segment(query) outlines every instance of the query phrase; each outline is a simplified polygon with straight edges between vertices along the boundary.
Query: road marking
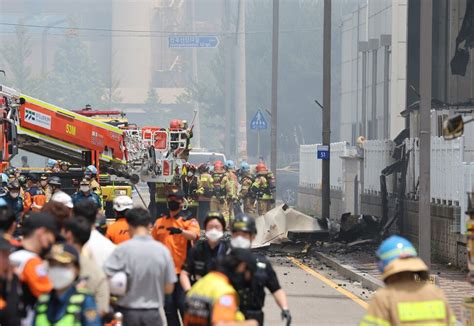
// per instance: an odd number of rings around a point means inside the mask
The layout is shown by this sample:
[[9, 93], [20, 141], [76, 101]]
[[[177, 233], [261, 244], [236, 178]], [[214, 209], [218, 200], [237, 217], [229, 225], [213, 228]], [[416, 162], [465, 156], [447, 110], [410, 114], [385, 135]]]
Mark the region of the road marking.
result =
[[288, 256], [287, 258], [293, 263], [314, 277], [318, 279], [337, 291], [342, 294], [349, 298], [353, 301], [361, 306], [365, 309], [369, 308], [368, 307], [368, 303], [358, 297], [351, 292], [343, 288], [342, 288], [332, 281], [314, 270], [308, 266], [304, 264], [294, 257]]

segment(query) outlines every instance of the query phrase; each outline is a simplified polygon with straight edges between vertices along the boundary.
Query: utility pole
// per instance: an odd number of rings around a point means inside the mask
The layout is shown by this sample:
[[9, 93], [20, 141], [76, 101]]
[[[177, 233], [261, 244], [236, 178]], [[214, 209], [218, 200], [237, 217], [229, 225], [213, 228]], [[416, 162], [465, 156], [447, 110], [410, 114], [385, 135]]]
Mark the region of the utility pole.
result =
[[246, 70], [245, 21], [245, 0], [239, 0], [238, 19], [237, 52], [236, 50], [236, 82], [237, 92], [235, 100], [235, 104], [236, 118], [235, 123], [236, 157], [247, 159], [247, 130], [246, 107]]
[[[226, 35], [221, 38], [223, 38], [224, 64], [224, 98], [225, 120], [225, 131], [224, 146], [226, 155], [230, 157], [232, 153], [231, 138], [233, 126], [232, 103], [232, 96], [233, 92], [232, 83], [232, 62], [233, 52], [231, 49], [233, 45], [232, 41], [228, 35]], [[229, 0], [225, 0], [222, 5], [223, 13], [222, 15], [223, 19], [223, 31], [227, 34], [230, 30], [230, 21], [231, 17]]]
[[420, 177], [419, 210], [419, 254], [429, 268], [431, 263], [431, 204], [430, 181], [431, 132], [431, 112], [432, 84], [432, 1], [421, 1], [420, 20], [420, 73], [419, 77], [420, 85], [420, 132], [419, 136], [420, 142]]
[[272, 78], [271, 101], [271, 162], [270, 166], [273, 173], [276, 177], [277, 159], [277, 133], [278, 113], [277, 115], [278, 107], [278, 62], [279, 40], [279, 0], [273, 0], [272, 40]]
[[[194, 101], [194, 111], [196, 115], [194, 125], [195, 123], [194, 132], [194, 137], [196, 141], [195, 147], [201, 148], [201, 138], [200, 117], [200, 113], [198, 101]], [[192, 51], [192, 59], [193, 77], [194, 83], [198, 84], [198, 76], [197, 49], [195, 46]], [[196, 31], [196, 22], [195, 24], [196, 16], [195, 14], [196, 10], [196, 0], [192, 0], [192, 29], [194, 34]]]
[[[331, 0], [324, 0], [324, 24], [323, 31], [324, 35], [323, 44], [323, 112], [322, 135], [323, 145], [327, 145], [330, 154], [331, 115]], [[322, 218], [330, 219], [330, 155], [328, 160], [322, 160]]]

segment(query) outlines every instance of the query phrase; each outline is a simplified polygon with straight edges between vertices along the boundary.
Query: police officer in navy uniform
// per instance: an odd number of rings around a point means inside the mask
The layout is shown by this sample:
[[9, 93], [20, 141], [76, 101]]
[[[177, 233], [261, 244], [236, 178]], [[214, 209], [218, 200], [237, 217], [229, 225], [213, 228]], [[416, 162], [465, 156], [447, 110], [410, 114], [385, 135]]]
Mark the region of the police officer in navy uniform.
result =
[[42, 295], [39, 298], [36, 307], [34, 322], [33, 324], [37, 326], [63, 325], [80, 326], [100, 326], [101, 322], [97, 312], [97, 307], [94, 298], [77, 284], [78, 280], [80, 266], [80, 262], [79, 254], [73, 246], [66, 244], [56, 244], [52, 248], [47, 257], [49, 264], [48, 276], [52, 283], [54, 289], [51, 293]]
[[183, 289], [186, 292], [190, 290], [193, 283], [194, 283], [206, 275], [209, 271], [215, 267], [217, 260], [221, 257], [225, 256], [229, 247], [229, 243], [222, 240], [226, 226], [225, 220], [222, 214], [218, 212], [208, 212], [204, 221], [204, 227], [206, 238], [206, 240], [198, 241], [188, 254], [187, 258], [180, 275], [180, 282]]
[[[240, 309], [244, 314], [247, 319], [256, 319], [260, 325], [263, 325], [264, 317], [263, 308], [265, 301], [265, 287], [269, 290], [281, 310], [281, 317], [286, 320], [286, 325], [290, 325], [292, 318], [288, 306], [286, 294], [280, 285], [276, 274], [270, 262], [263, 255], [253, 254], [254, 260], [254, 267], [253, 265], [254, 274], [250, 282], [243, 282], [235, 287], [239, 294], [240, 304]], [[251, 249], [251, 243], [254, 239], [257, 232], [255, 220], [245, 214], [241, 214], [234, 219], [231, 228], [232, 236], [230, 244], [231, 248]]]

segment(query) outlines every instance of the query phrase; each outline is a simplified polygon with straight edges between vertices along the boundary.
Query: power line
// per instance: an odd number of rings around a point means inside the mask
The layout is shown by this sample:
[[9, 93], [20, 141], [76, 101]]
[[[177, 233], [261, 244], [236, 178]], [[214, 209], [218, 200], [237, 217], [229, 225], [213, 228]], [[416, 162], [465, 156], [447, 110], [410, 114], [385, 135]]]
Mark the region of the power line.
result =
[[[145, 30], [123, 29], [109, 29], [101, 28], [79, 27], [52, 26], [42, 25], [8, 23], [0, 22], [0, 25], [9, 26], [35, 28], [42, 28], [72, 31], [82, 31], [103, 32], [118, 33], [116, 32], [127, 33], [134, 33], [136, 34], [141, 33], [146, 35], [135, 35], [135, 37], [168, 37], [168, 35], [177, 35], [194, 36], [213, 35], [222, 36], [242, 34], [271, 34], [272, 30], [248, 31], [243, 32], [231, 31], [226, 32], [198, 31], [177, 31], [155, 30]], [[294, 29], [280, 30], [280, 33], [300, 33], [321, 31], [323, 28], [311, 28], [309, 29]], [[131, 35], [119, 35], [119, 37], [131, 37]], [[114, 37], [114, 35], [100, 35], [109, 37], [110, 36]], [[155, 34], [167, 34], [165, 35], [153, 35]], [[4, 34], [9, 32], [0, 32]], [[54, 35], [53, 33], [48, 35]]]

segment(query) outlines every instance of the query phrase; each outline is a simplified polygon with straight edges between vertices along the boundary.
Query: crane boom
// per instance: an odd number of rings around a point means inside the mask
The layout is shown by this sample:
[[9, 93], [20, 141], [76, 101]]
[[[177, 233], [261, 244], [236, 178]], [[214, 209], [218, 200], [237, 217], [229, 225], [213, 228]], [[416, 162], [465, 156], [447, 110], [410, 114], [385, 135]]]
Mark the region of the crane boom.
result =
[[182, 154], [189, 145], [189, 137], [186, 130], [169, 129], [157, 127], [129, 128], [123, 129], [104, 122], [98, 121], [78, 113], [68, 110], [20, 93], [14, 89], [0, 85], [0, 118], [2, 118], [0, 125], [0, 155], [3, 162], [8, 162], [17, 154], [19, 148], [50, 158], [64, 160], [79, 164], [94, 164], [105, 172], [137, 181], [140, 179], [147, 182], [173, 182], [180, 173], [185, 160]]

